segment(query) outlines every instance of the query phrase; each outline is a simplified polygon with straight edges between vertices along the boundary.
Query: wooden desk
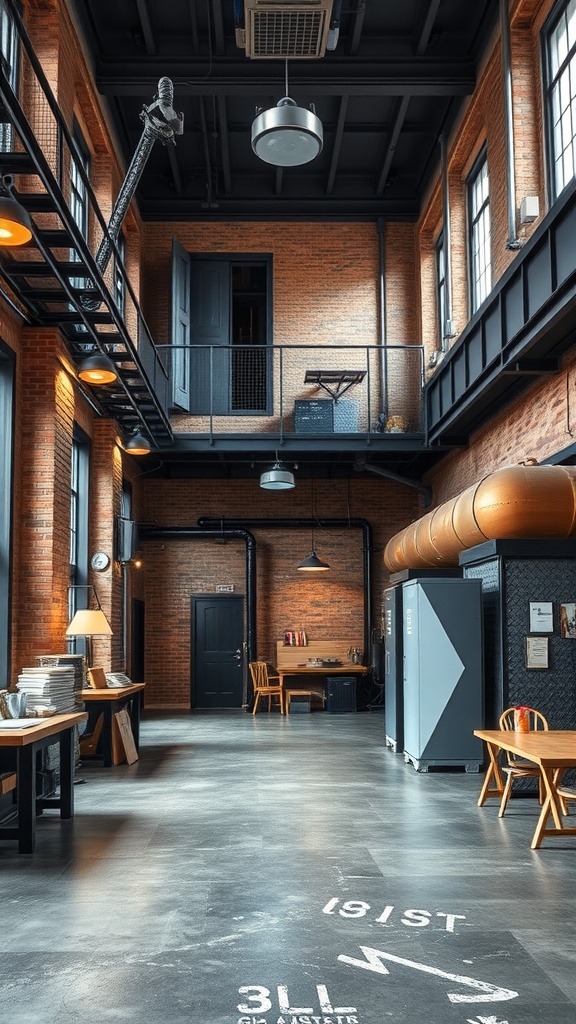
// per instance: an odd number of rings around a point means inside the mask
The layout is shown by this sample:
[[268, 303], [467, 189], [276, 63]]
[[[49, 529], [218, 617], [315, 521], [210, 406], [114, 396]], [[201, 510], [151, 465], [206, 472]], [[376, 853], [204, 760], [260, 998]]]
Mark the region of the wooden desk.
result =
[[287, 676], [298, 676], [302, 675], [311, 676], [324, 676], [362, 674], [366, 674], [369, 669], [365, 666], [350, 663], [345, 665], [331, 666], [326, 665], [315, 667], [304, 665], [284, 666], [276, 668], [276, 673], [279, 677], [281, 686], [284, 686], [284, 678]]
[[140, 714], [145, 683], [139, 683], [124, 687], [85, 689], [81, 691], [81, 698], [86, 704], [89, 710], [95, 713], [96, 718], [101, 713], [104, 717], [104, 723], [97, 751], [93, 754], [81, 754], [82, 761], [101, 760], [104, 767], [111, 767], [115, 764], [120, 763], [121, 758], [114, 740], [114, 714], [126, 707], [129, 711], [132, 731], [137, 752], [139, 747]]
[[[16, 748], [17, 802], [17, 826], [0, 826], [0, 840], [18, 839], [18, 853], [32, 853], [35, 846], [36, 817], [46, 808], [60, 808], [60, 818], [69, 819], [73, 817], [74, 801], [74, 728], [88, 717], [86, 713], [72, 713], [52, 716], [31, 727], [22, 729], [0, 730], [0, 748]], [[36, 755], [38, 751], [56, 741], [59, 743], [60, 765], [60, 796], [36, 798]]]
[[[487, 743], [490, 759], [490, 763], [477, 804], [481, 807], [489, 796], [503, 797], [504, 784], [498, 758], [500, 750], [509, 751], [539, 766], [546, 795], [531, 843], [531, 849], [538, 849], [544, 837], [576, 836], [576, 827], [564, 826], [562, 819], [562, 807], [556, 788], [566, 770], [576, 766], [576, 730], [555, 730], [524, 733], [501, 730], [475, 730], [474, 734]], [[554, 821], [554, 828], [546, 828], [550, 814]]]

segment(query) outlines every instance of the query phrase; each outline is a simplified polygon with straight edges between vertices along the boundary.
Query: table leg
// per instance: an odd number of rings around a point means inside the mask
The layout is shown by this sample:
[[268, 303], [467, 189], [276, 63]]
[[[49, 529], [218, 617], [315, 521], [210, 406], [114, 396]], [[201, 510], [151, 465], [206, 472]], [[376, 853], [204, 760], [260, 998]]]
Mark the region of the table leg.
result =
[[73, 741], [74, 729], [70, 728], [62, 731], [59, 737], [60, 765], [60, 817], [67, 819], [72, 818], [74, 810], [74, 745]]
[[[504, 790], [504, 786], [502, 776], [498, 759], [499, 755], [499, 748], [489, 743], [487, 745], [490, 758], [490, 764], [487, 770], [484, 781], [478, 801], [477, 806], [482, 806], [487, 798], [491, 796], [497, 796], [501, 798]], [[493, 778], [496, 788], [490, 788], [490, 783]]]
[[[557, 769], [540, 767], [546, 794], [531, 845], [531, 849], [539, 849], [543, 838], [547, 836], [552, 837], [562, 835], [571, 836], [576, 835], [576, 828], [563, 825], [561, 815], [562, 807], [560, 798], [556, 790], [556, 785], [559, 774]], [[550, 829], [546, 827], [549, 818], [552, 813], [555, 827]]]
[[102, 704], [104, 715], [104, 725], [101, 736], [102, 752], [103, 767], [112, 767], [112, 740], [113, 718], [113, 711], [116, 706], [116, 701], [106, 701]]
[[131, 727], [137, 752], [139, 749], [140, 714], [141, 710], [141, 694], [140, 692], [133, 695], [130, 701], [130, 711]]
[[18, 810], [18, 853], [33, 853], [35, 845], [36, 813], [36, 753], [35, 744], [31, 743], [18, 749], [17, 760], [17, 788]]

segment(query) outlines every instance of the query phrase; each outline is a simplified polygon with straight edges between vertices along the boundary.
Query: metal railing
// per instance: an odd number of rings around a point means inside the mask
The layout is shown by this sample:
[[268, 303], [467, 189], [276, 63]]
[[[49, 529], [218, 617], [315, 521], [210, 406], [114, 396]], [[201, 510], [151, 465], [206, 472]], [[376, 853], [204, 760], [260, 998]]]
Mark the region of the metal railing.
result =
[[424, 348], [419, 345], [298, 345], [161, 346], [169, 371], [172, 363], [175, 372], [184, 365], [188, 376], [187, 399], [173, 409], [172, 425], [175, 433], [244, 434], [274, 434], [281, 442], [285, 434], [315, 434], [346, 433], [371, 435], [405, 433], [422, 434], [423, 427]]

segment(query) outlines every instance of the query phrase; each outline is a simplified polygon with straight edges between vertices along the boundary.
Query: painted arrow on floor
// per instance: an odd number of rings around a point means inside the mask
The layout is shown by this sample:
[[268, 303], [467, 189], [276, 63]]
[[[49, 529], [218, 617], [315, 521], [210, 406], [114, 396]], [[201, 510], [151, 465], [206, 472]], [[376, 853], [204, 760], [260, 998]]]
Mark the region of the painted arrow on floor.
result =
[[360, 948], [366, 959], [362, 960], [344, 955], [339, 955], [338, 960], [356, 967], [386, 975], [391, 972], [382, 964], [383, 959], [400, 965], [418, 970], [476, 990], [475, 994], [448, 993], [448, 999], [454, 1003], [491, 1002], [505, 1001], [518, 997], [518, 992], [472, 978], [451, 973], [379, 950], [370, 947], [362, 946]]

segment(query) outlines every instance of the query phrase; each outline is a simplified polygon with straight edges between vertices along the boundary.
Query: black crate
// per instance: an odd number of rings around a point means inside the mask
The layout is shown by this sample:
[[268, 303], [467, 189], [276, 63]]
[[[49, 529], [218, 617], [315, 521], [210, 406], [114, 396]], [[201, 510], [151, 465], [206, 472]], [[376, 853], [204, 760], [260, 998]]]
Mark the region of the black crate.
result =
[[329, 713], [337, 713], [356, 712], [357, 708], [356, 695], [356, 677], [337, 676], [339, 677], [327, 677], [326, 682], [326, 708]]

